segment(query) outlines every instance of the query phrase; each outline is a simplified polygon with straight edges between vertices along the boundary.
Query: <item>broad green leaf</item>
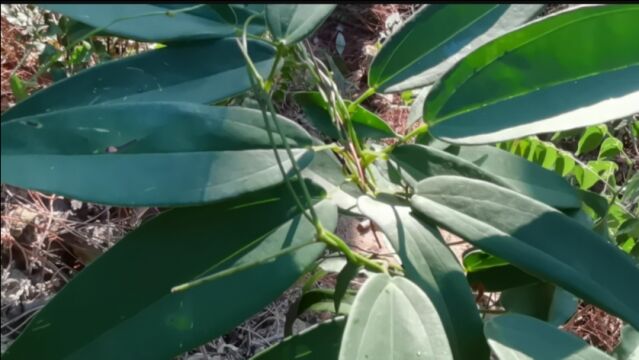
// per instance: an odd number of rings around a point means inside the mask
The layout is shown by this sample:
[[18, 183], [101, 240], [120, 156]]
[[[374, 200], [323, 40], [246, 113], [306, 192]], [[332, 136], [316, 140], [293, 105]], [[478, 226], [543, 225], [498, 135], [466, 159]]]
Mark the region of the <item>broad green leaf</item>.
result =
[[268, 4], [266, 7], [266, 14], [265, 14], [267, 25], [274, 38], [286, 45], [291, 45], [300, 41], [312, 34], [329, 16], [335, 8], [336, 4]]
[[[181, 102], [142, 102], [126, 104], [106, 104], [76, 108], [35, 116], [19, 118], [1, 123], [1, 182], [93, 202], [129, 206], [147, 206], [188, 205], [221, 200], [280, 183], [283, 179], [271, 146], [261, 113], [257, 110], [227, 107], [213, 107]], [[310, 161], [313, 154], [304, 148], [312, 142], [309, 135], [298, 125], [280, 116], [281, 124], [300, 166], [304, 168]], [[279, 150], [285, 171], [291, 172], [291, 165], [284, 150]], [[281, 147], [281, 140], [276, 136], [277, 145]]]
[[567, 292], [551, 284], [538, 282], [538, 283], [503, 290], [500, 300], [505, 309], [509, 312], [527, 315], [547, 322], [556, 326], [562, 325], [576, 312], [578, 303], [577, 299]]
[[228, 22], [213, 8], [205, 4], [198, 8], [184, 12], [179, 11], [194, 6], [194, 4], [120, 4], [116, 6], [108, 4], [88, 4], [84, 5], [70, 4], [45, 4], [39, 6], [47, 10], [56, 12], [95, 28], [106, 28], [101, 32], [140, 41], [153, 42], [169, 42], [227, 37], [235, 35], [236, 27]]
[[474, 147], [460, 147], [451, 151], [459, 156], [425, 146], [412, 144], [397, 147], [391, 154], [391, 158], [398, 166], [400, 172], [407, 182], [413, 186], [421, 180], [430, 176], [445, 175], [459, 175], [487, 181], [506, 187], [558, 208], [579, 208], [581, 204], [579, 197], [573, 188], [563, 179], [555, 173], [507, 152], [490, 146]]
[[556, 165], [555, 170], [557, 172], [562, 176], [566, 176], [572, 172], [575, 168], [575, 161], [570, 155], [560, 152], [555, 165]]
[[491, 347], [500, 360], [549, 359], [588, 360], [599, 360], [612, 359], [610, 356], [600, 350], [589, 345], [581, 339], [544, 322], [531, 317], [515, 314], [497, 316], [485, 323], [485, 332]]
[[304, 330], [296, 335], [285, 339], [280, 343], [273, 346], [259, 353], [251, 359], [255, 360], [282, 360], [286, 359], [317, 360], [326, 360], [335, 359], [338, 357], [341, 340], [344, 328], [346, 322], [344, 318], [340, 318], [316, 325]]
[[[125, 103], [141, 101], [185, 101], [199, 103], [208, 103], [218, 101], [241, 93], [251, 88], [244, 59], [235, 40], [223, 39], [217, 41], [193, 42], [172, 46], [109, 62], [98, 65], [40, 91], [39, 91], [2, 115], [3, 121], [11, 119], [74, 107], [107, 103]], [[269, 72], [274, 60], [274, 48], [252, 40], [249, 44], [249, 52], [259, 72], [264, 76]]]
[[512, 265], [505, 265], [492, 267], [467, 273], [467, 279], [469, 284], [478, 289], [491, 292], [503, 291], [515, 287], [539, 283], [541, 281]]
[[[41, 310], [5, 354], [2, 359], [168, 359], [224, 334], [275, 299], [296, 281], [303, 272], [322, 254], [324, 246], [316, 242], [313, 225], [302, 216], [286, 186], [278, 186], [216, 204], [170, 210], [149, 221], [128, 235], [79, 274]], [[182, 292], [171, 293], [170, 288], [205, 275], [231, 269], [273, 256], [290, 247], [304, 244], [309, 245], [265, 263]], [[323, 199], [322, 189], [308, 182], [315, 209], [324, 227], [334, 229], [338, 220], [335, 206]], [[295, 186], [296, 194], [301, 195], [299, 187]]]
[[623, 152], [623, 143], [618, 139], [614, 137], [607, 137], [602, 143], [599, 152], [598, 158], [601, 159], [610, 158], [614, 158], [618, 155]]
[[316, 152], [310, 164], [302, 172], [303, 176], [312, 180], [322, 186], [327, 192], [327, 197], [338, 206], [339, 210], [347, 215], [360, 215], [357, 206], [357, 198], [361, 193], [355, 184], [346, 180], [341, 164], [334, 154], [328, 151]]
[[358, 274], [361, 266], [355, 263], [351, 262], [347, 262], [346, 264], [337, 276], [334, 294], [334, 306], [335, 312], [339, 312], [340, 308], [340, 304], [349, 287], [350, 283]]
[[639, 101], [639, 43], [635, 37], [637, 20], [639, 16], [639, 5], [583, 6], [544, 18], [523, 26], [484, 45], [458, 62], [431, 90], [426, 100], [424, 115], [433, 135], [448, 142], [460, 144], [487, 144], [535, 134], [559, 131], [588, 126], [624, 117], [637, 112]]
[[419, 121], [423, 118], [423, 105], [426, 98], [432, 86], [428, 86], [421, 89], [418, 95], [412, 105], [411, 105], [406, 127], [409, 128], [415, 123]]
[[431, 301], [415, 284], [403, 277], [391, 277], [386, 274], [376, 274], [369, 279], [359, 291], [351, 309], [344, 331], [338, 360], [384, 360], [453, 359], [452, 355], [441, 320]]
[[626, 324], [622, 329], [621, 339], [619, 345], [615, 349], [613, 354], [617, 360], [634, 360], [639, 359], [639, 331], [638, 331], [628, 324]]
[[635, 218], [629, 218], [621, 224], [618, 230], [618, 235], [629, 235], [630, 237], [639, 238], [639, 219]]
[[[639, 283], [639, 270], [628, 256], [607, 241], [564, 214], [542, 203], [499, 186], [483, 181], [453, 176], [438, 176], [421, 181], [416, 188], [416, 195], [411, 198], [411, 204], [416, 211], [430, 220], [463, 238], [478, 247], [507, 261], [537, 278], [556, 284], [576, 295], [622, 318], [635, 326], [639, 326], [639, 311], [635, 305], [639, 302], [639, 292], [627, 285], [631, 283]], [[579, 249], [579, 256], [575, 256], [575, 249]]]
[[[320, 131], [331, 138], [338, 139], [338, 130], [331, 118], [329, 111], [329, 106], [319, 92], [299, 92], [294, 95], [295, 100], [302, 108], [307, 116], [307, 119]], [[394, 137], [395, 133], [386, 122], [373, 113], [358, 105], [351, 117], [355, 129], [359, 137], [379, 139], [383, 138]], [[351, 103], [347, 101], [348, 106]]]
[[508, 184], [510, 188], [535, 199], [557, 208], [578, 208], [582, 205], [577, 192], [567, 181], [553, 171], [546, 170], [540, 166], [491, 146], [477, 146], [473, 147], [461, 146], [458, 156], [472, 162], [491, 174], [495, 175]]
[[478, 249], [475, 249], [464, 254], [462, 261], [465, 269], [468, 282], [475, 288], [485, 291], [503, 291], [507, 289], [538, 283], [541, 281], [504, 260]]
[[413, 217], [407, 203], [402, 204], [394, 198], [379, 195], [378, 200], [363, 196], [358, 199], [358, 205], [362, 213], [376, 223], [384, 233], [401, 260], [407, 277], [416, 284], [427, 294], [438, 313], [445, 330], [455, 359], [472, 359], [488, 357], [488, 348], [482, 333], [482, 323], [472, 294], [461, 267], [452, 253], [446, 246], [437, 229]]
[[464, 268], [467, 272], [475, 272], [481, 270], [508, 265], [508, 262], [502, 259], [487, 253], [481, 250], [477, 249], [473, 249], [472, 251], [465, 253], [462, 260]]
[[591, 209], [594, 215], [593, 218], [600, 218], [606, 216], [608, 209], [609, 205], [608, 200], [604, 197], [596, 193], [580, 189], [579, 193], [584, 205], [588, 208]]
[[342, 297], [342, 302], [339, 310], [335, 305], [334, 299], [335, 297], [335, 290], [319, 288], [317, 289], [311, 289], [303, 294], [296, 310], [296, 317], [307, 311], [326, 312], [330, 312], [347, 315], [350, 311], [355, 295], [355, 294], [349, 291], [344, 293]]
[[508, 186], [505, 182], [480, 168], [471, 162], [442, 150], [423, 145], [411, 144], [397, 146], [390, 155], [390, 159], [396, 164], [398, 171], [404, 180], [413, 187], [420, 181], [426, 178], [439, 175], [457, 175], [475, 178], [497, 183], [502, 186]]
[[553, 171], [555, 170], [556, 162], [558, 158], [558, 154], [557, 150], [553, 147], [548, 146], [544, 148], [544, 149], [540, 165], [545, 168]]
[[578, 147], [575, 155], [581, 155], [597, 149], [600, 145], [608, 131], [606, 125], [598, 125], [594, 126], [588, 127], [584, 133], [580, 138], [578, 142]]
[[615, 171], [618, 169], [618, 165], [614, 162], [606, 160], [596, 160], [594, 161], [589, 161], [586, 168], [580, 167], [581, 166], [575, 167], [573, 171], [581, 189], [584, 190], [588, 190], [597, 183], [601, 179], [608, 181], [613, 176]]
[[368, 78], [369, 86], [374, 87], [383, 92], [394, 92], [421, 87], [435, 82], [458, 61], [478, 47], [531, 19], [542, 9], [542, 5], [473, 4], [472, 4], [434, 4], [426, 5], [405, 22], [403, 26], [387, 40], [371, 65]]

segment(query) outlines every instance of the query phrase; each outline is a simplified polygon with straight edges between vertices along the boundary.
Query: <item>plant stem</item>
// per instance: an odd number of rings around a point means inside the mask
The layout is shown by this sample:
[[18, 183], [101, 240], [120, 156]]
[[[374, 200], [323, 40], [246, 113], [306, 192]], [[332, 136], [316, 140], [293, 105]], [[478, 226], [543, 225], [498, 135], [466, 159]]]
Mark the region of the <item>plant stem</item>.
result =
[[428, 131], [428, 124], [423, 124], [418, 127], [412, 131], [405, 135], [400, 138], [397, 142], [390, 145], [384, 148], [382, 151], [383, 154], [387, 154], [393, 151], [396, 146], [405, 143], [409, 141], [413, 138]]
[[376, 93], [376, 89], [373, 87], [367, 89], [364, 93], [350, 104], [348, 108], [349, 113], [353, 113], [356, 109], [358, 105], [359, 105], [369, 97]]
[[176, 286], [171, 289], [171, 293], [174, 293], [191, 289], [200, 285], [226, 277], [272, 261], [279, 257], [293, 252], [310, 245], [318, 243], [314, 241], [309, 243], [300, 244], [286, 248], [271, 255], [253, 262], [223, 270], [207, 276], [185, 283]]
[[[249, 65], [250, 77], [255, 77], [260, 86], [254, 86], [259, 100], [261, 98], [260, 105], [267, 129], [270, 134], [270, 127], [266, 114], [265, 107], [267, 107], [270, 114], [271, 119], [275, 125], [290, 161], [295, 174], [306, 200], [311, 217], [311, 221], [319, 232], [321, 225], [318, 217], [313, 206], [312, 199], [290, 147], [287, 139], [276, 117], [276, 112], [270, 97], [269, 93], [265, 91], [264, 82], [259, 78], [259, 74], [256, 69], [249, 55], [246, 40], [246, 36], [244, 36], [242, 44], [245, 46], [239, 45], [245, 58]], [[269, 138], [274, 148], [280, 170], [283, 170], [283, 166], [275, 148], [275, 144], [271, 135]], [[246, 21], [244, 27], [244, 34], [248, 33], [247, 32], [248, 25], [254, 16], [250, 16]], [[283, 177], [287, 180], [287, 174], [283, 172]], [[293, 191], [292, 186], [288, 189]]]
[[379, 263], [372, 260], [356, 252], [352, 251], [348, 245], [343, 240], [333, 233], [322, 228], [320, 233], [318, 235], [318, 240], [322, 241], [328, 245], [344, 253], [348, 260], [369, 270], [376, 272], [388, 273], [387, 269]]

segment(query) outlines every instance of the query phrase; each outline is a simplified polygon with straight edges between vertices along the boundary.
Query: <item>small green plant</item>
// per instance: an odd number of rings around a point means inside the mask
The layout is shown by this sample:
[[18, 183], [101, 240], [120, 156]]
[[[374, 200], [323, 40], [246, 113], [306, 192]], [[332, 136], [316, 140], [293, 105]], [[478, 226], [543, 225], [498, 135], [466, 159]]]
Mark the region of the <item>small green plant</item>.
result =
[[[45, 5], [100, 32], [141, 41], [162, 42], [166, 47], [94, 66], [31, 96], [2, 115], [2, 182], [107, 205], [172, 207], [128, 235], [74, 278], [32, 321], [4, 355], [8, 359], [45, 358], [150, 359], [169, 358], [222, 335], [273, 300], [305, 274], [311, 274], [302, 297], [289, 312], [287, 334], [295, 317], [309, 309], [325, 309], [343, 315], [292, 337], [256, 355], [254, 359], [489, 359], [491, 350], [501, 359], [604, 358], [609, 356], [557, 328], [575, 312], [575, 296], [604, 309], [628, 323], [617, 357], [624, 360], [637, 351], [633, 338], [639, 325], [639, 266], [629, 255], [607, 241], [583, 209], [599, 209], [563, 177], [572, 158], [556, 152], [552, 161], [534, 151], [510, 153], [511, 145], [552, 147], [532, 136], [600, 124], [629, 116], [639, 109], [639, 43], [635, 39], [639, 5], [585, 6], [531, 22], [542, 5], [425, 5], [387, 39], [368, 70], [369, 89], [355, 99], [344, 98], [329, 69], [304, 40], [333, 12], [335, 5]], [[369, 217], [383, 231], [402, 263], [397, 267], [354, 251], [334, 232], [339, 212]], [[417, 92], [410, 121], [419, 125], [400, 135], [361, 104], [375, 93], [399, 93]], [[311, 80], [308, 89], [292, 95], [310, 121], [329, 141], [324, 143], [275, 111], [274, 97], [285, 97], [293, 68], [303, 69]], [[507, 314], [483, 317], [475, 303], [470, 284], [503, 293]], [[311, 289], [313, 281], [324, 275], [322, 264], [326, 251], [344, 259], [335, 289]], [[465, 256], [462, 268], [441, 237], [438, 226], [473, 244], [478, 250]], [[358, 293], [348, 289], [349, 282], [363, 269], [372, 274]]]

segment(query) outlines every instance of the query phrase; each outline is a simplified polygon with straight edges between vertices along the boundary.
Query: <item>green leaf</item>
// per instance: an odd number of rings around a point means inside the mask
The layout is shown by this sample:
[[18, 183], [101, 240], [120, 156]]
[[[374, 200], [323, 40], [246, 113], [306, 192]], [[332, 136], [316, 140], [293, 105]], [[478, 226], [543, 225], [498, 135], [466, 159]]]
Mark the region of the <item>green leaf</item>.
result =
[[391, 277], [386, 274], [376, 274], [369, 279], [359, 291], [353, 305], [345, 327], [339, 354], [339, 360], [404, 360], [425, 358], [432, 359], [453, 359], [452, 354], [440, 319], [435, 308], [429, 299], [415, 284], [403, 277]]
[[259, 353], [251, 359], [256, 360], [281, 360], [285, 359], [318, 360], [324, 360], [335, 359], [338, 357], [341, 340], [344, 328], [346, 322], [344, 318], [340, 318], [319, 324], [304, 330], [297, 335], [285, 339], [280, 343], [273, 346]]
[[[639, 293], [626, 284], [639, 282], [639, 270], [628, 256], [607, 241], [564, 214], [544, 204], [504, 188], [483, 181], [453, 176], [438, 176], [421, 181], [416, 188], [416, 195], [411, 198], [412, 207], [423, 216], [488, 252], [506, 260], [535, 277], [554, 283], [582, 298], [622, 318], [635, 326], [639, 325], [639, 311], [634, 304], [639, 303]], [[579, 256], [575, 256], [575, 249], [579, 249]]]
[[490, 146], [456, 148], [457, 156], [427, 146], [410, 144], [397, 147], [391, 155], [391, 159], [399, 166], [402, 175], [412, 187], [418, 182], [427, 177], [441, 175], [459, 175], [487, 181], [506, 187], [558, 208], [579, 208], [581, 204], [579, 197], [573, 188], [563, 179], [555, 173], [507, 152]]
[[310, 164], [302, 172], [303, 176], [312, 180], [322, 186], [327, 192], [327, 197], [336, 204], [342, 213], [355, 216], [360, 215], [357, 206], [357, 198], [362, 192], [351, 182], [347, 181], [344, 175], [341, 164], [333, 153], [325, 151], [316, 152]]
[[598, 159], [614, 158], [623, 152], [623, 143], [618, 139], [614, 137], [607, 137], [602, 143], [599, 152]]
[[491, 292], [503, 291], [515, 287], [539, 283], [541, 281], [512, 265], [508, 264], [508, 265], [497, 266], [471, 272], [467, 273], [467, 279], [469, 284], [476, 288]]
[[[147, 206], [190, 205], [225, 199], [280, 183], [283, 179], [271, 146], [261, 113], [257, 110], [227, 107], [215, 107], [179, 102], [141, 102], [126, 104], [107, 104], [77, 108], [3, 122], [1, 126], [1, 181], [8, 184], [54, 193], [85, 201], [127, 206]], [[313, 154], [304, 148], [312, 142], [309, 135], [298, 125], [282, 117], [278, 117], [300, 166], [304, 168], [310, 161]], [[279, 150], [285, 171], [290, 172], [291, 167], [284, 150]], [[281, 142], [276, 135], [276, 144], [281, 147]]]
[[541, 281], [502, 259], [478, 249], [473, 249], [472, 251], [465, 253], [462, 260], [465, 269], [468, 282], [475, 288], [485, 291], [503, 291], [511, 288], [539, 283]]
[[335, 8], [337, 4], [268, 4], [266, 7], [266, 19], [267, 25], [274, 38], [286, 45], [291, 45], [300, 41], [312, 34], [329, 16]]
[[432, 86], [428, 86], [421, 89], [415, 100], [411, 105], [406, 127], [409, 128], [415, 123], [423, 118], [423, 108], [424, 102]]
[[578, 147], [575, 155], [581, 155], [589, 152], [594, 150], [598, 148], [608, 131], [606, 125], [599, 125], [595, 126], [588, 127], [584, 133], [580, 138], [578, 142]]
[[578, 303], [577, 299], [569, 293], [548, 283], [537, 283], [503, 290], [500, 300], [505, 309], [509, 312], [519, 313], [540, 319], [556, 326], [563, 325], [576, 312]]
[[587, 190], [596, 184], [601, 179], [608, 181], [613, 176], [615, 171], [618, 170], [618, 166], [615, 162], [604, 160], [597, 160], [593, 161], [589, 161], [586, 168], [579, 167], [575, 167], [574, 172], [579, 185], [582, 190]]
[[[98, 65], [38, 92], [2, 115], [3, 121], [11, 119], [74, 107], [106, 103], [124, 103], [142, 101], [184, 101], [200, 103], [215, 102], [243, 92], [251, 88], [244, 59], [235, 41], [230, 39], [223, 39], [218, 41], [194, 42], [172, 46], [130, 57]], [[264, 76], [269, 72], [274, 60], [274, 48], [263, 43], [253, 41], [249, 42], [249, 52], [259, 72]], [[221, 59], [218, 54], [225, 54]]]
[[472, 4], [432, 4], [423, 7], [404, 23], [402, 27], [387, 40], [371, 65], [368, 78], [369, 86], [374, 87], [383, 92], [396, 92], [425, 86], [433, 83], [437, 80], [457, 62], [473, 50], [532, 18], [542, 9], [542, 5]]
[[625, 324], [622, 330], [621, 339], [619, 345], [615, 349], [613, 354], [617, 360], [635, 360], [639, 358], [639, 331], [638, 331], [628, 324]]
[[571, 173], [575, 168], [575, 161], [570, 155], [560, 152], [558, 157], [556, 163], [555, 171], [561, 174], [561, 176], [565, 176]]
[[351, 262], [347, 262], [337, 277], [334, 294], [334, 306], [335, 312], [339, 312], [340, 306], [341, 301], [349, 287], [351, 280], [355, 278], [358, 274], [361, 266], [355, 263]]
[[464, 268], [467, 272], [474, 272], [491, 268], [504, 266], [509, 264], [508, 262], [502, 259], [487, 253], [481, 250], [477, 249], [473, 249], [472, 251], [465, 253], [462, 260]]
[[604, 197], [596, 193], [584, 190], [579, 189], [579, 194], [584, 204], [587, 208], [591, 209], [595, 216], [600, 218], [606, 216], [608, 209], [609, 205], [608, 200]]
[[296, 313], [296, 317], [307, 311], [326, 312], [330, 312], [347, 315], [350, 311], [350, 309], [354, 300], [354, 293], [349, 292], [345, 292], [342, 297], [342, 306], [338, 309], [335, 305], [334, 299], [336, 291], [329, 289], [318, 288], [320, 289], [312, 289], [304, 293], [301, 298]]
[[458, 156], [472, 162], [486, 171], [497, 176], [509, 185], [509, 188], [554, 207], [565, 209], [581, 207], [581, 201], [575, 189], [564, 179], [553, 171], [546, 170], [540, 166], [492, 146], [476, 146], [472, 147], [462, 146], [459, 151]]
[[107, 27], [101, 32], [140, 41], [153, 42], [164, 42], [207, 39], [234, 36], [236, 28], [212, 8], [205, 5], [199, 8], [185, 12], [174, 12], [193, 6], [193, 4], [181, 4], [177, 5], [161, 4], [122, 4], [115, 6], [104, 4], [79, 5], [75, 4], [45, 4], [39, 6], [45, 9], [62, 14], [70, 18], [95, 28]]
[[[335, 139], [339, 138], [337, 128], [333, 122], [329, 110], [329, 104], [324, 100], [319, 92], [299, 92], [294, 95], [295, 101], [301, 106], [307, 116], [307, 119], [320, 131], [331, 138]], [[360, 137], [378, 139], [397, 136], [386, 122], [373, 113], [358, 105], [355, 111], [351, 116], [355, 130]], [[346, 101], [346, 106], [350, 105], [350, 101]]]
[[423, 145], [411, 144], [397, 146], [391, 154], [390, 159], [397, 165], [398, 171], [404, 180], [413, 187], [420, 181], [426, 178], [439, 175], [457, 175], [475, 178], [497, 183], [502, 186], [508, 186], [505, 182], [480, 168], [471, 162], [442, 150]]
[[447, 248], [437, 229], [420, 221], [411, 215], [411, 210], [407, 203], [402, 203], [395, 198], [380, 195], [376, 200], [363, 196], [358, 199], [358, 205], [362, 213], [376, 223], [384, 233], [401, 259], [407, 278], [414, 282], [427, 294], [438, 313], [456, 359], [475, 359], [488, 357], [488, 348], [482, 333], [482, 324], [474, 299], [463, 272], [452, 252]]
[[451, 143], [462, 144], [487, 144], [522, 137], [533, 134], [553, 132], [588, 126], [628, 116], [636, 112], [639, 96], [639, 44], [633, 35], [639, 13], [639, 5], [611, 5], [582, 7], [544, 18], [519, 28], [484, 45], [461, 60], [443, 76], [426, 98], [424, 115], [433, 135]]
[[617, 235], [627, 235], [634, 238], [639, 238], [639, 219], [635, 218], [629, 218], [621, 224], [618, 230]]
[[[280, 185], [222, 203], [204, 206], [175, 209], [159, 215], [128, 235], [76, 277], [42, 309], [4, 355], [3, 359], [168, 359], [224, 334], [275, 299], [295, 281], [323, 252], [325, 246], [315, 241], [314, 226], [302, 216], [286, 186]], [[294, 252], [278, 257], [272, 261], [181, 292], [169, 292], [173, 286], [210, 274], [237, 267], [266, 258], [289, 247], [303, 244], [310, 244]], [[308, 186], [323, 226], [334, 230], [338, 215], [333, 204], [322, 199], [322, 189], [309, 182]], [[296, 185], [295, 190], [300, 197], [301, 190]]]
[[500, 360], [547, 359], [592, 360], [613, 359], [600, 350], [589, 345], [581, 339], [573, 335], [558, 329], [542, 321], [524, 315], [511, 314], [498, 316], [486, 322], [485, 331], [491, 347]]

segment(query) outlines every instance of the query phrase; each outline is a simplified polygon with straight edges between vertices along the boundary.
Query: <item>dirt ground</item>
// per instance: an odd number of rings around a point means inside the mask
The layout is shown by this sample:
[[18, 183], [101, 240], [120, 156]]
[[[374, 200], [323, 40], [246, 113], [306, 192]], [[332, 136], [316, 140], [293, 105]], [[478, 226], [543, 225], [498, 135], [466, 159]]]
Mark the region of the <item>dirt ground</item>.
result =
[[[132, 209], [91, 204], [2, 185], [1, 198], [2, 228], [2, 286], [1, 333], [2, 352], [41, 307], [87, 264], [144, 221], [158, 214], [160, 210], [153, 208]], [[366, 70], [374, 55], [374, 44], [389, 34], [395, 25], [418, 10], [421, 4], [349, 5], [339, 6], [312, 38], [313, 45], [341, 58], [343, 75], [347, 81], [348, 96], [353, 99], [366, 89]], [[185, 359], [245, 359], [283, 338], [287, 310], [300, 295], [300, 287], [296, 285], [263, 310], [228, 334], [212, 341], [181, 357]], [[3, 15], [2, 20], [1, 108], [3, 112], [15, 103], [9, 84], [9, 75], [20, 65], [16, 73], [21, 79], [27, 79], [38, 70], [37, 55], [33, 54], [25, 59], [24, 30], [8, 22]], [[579, 310], [564, 328], [605, 351], [611, 351], [618, 342], [621, 321], [588, 304], [581, 304]], [[342, 217], [337, 231], [357, 250], [366, 254], [374, 253], [392, 258], [392, 251], [384, 246], [383, 234], [375, 229], [375, 225], [361, 219]], [[409, 108], [398, 95], [386, 96], [374, 95], [363, 105], [376, 112], [398, 132], [404, 132]], [[296, 332], [324, 318], [326, 314], [305, 314], [293, 325]], [[450, 234], [443, 233], [457, 257], [471, 246]], [[292, 106], [284, 109], [286, 115], [293, 119], [304, 117], [298, 108]], [[329, 276], [316, 284], [321, 287], [334, 285], [334, 276]], [[546, 9], [545, 13], [563, 9], [567, 5], [551, 5]], [[46, 86], [49, 81], [45, 78], [39, 81], [41, 86]], [[356, 279], [353, 286], [361, 285], [362, 279]]]

